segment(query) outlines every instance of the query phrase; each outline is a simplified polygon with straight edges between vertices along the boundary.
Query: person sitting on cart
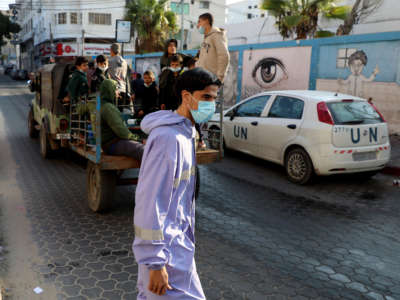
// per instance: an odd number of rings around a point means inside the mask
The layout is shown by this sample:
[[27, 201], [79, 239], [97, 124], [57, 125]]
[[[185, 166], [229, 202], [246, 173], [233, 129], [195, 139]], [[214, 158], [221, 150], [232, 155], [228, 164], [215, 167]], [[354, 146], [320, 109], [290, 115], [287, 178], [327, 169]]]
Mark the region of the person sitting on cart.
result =
[[117, 82], [110, 79], [105, 79], [100, 86], [101, 112], [100, 111], [101, 119], [101, 138], [103, 151], [108, 155], [119, 155], [131, 157], [140, 161], [142, 157], [144, 149], [144, 145], [138, 141], [140, 137], [130, 132], [122, 118], [119, 109], [114, 105], [116, 97], [118, 97]]
[[143, 84], [139, 85], [134, 89], [132, 87], [133, 96], [135, 107], [136, 115], [138, 118], [142, 118], [146, 115], [157, 110], [158, 110], [158, 90], [157, 86], [155, 82], [155, 74], [149, 70], [143, 73]]
[[99, 91], [101, 83], [106, 79], [110, 79], [110, 75], [108, 73], [108, 61], [106, 56], [101, 54], [96, 57], [96, 62], [97, 66], [91, 80], [90, 91], [91, 93], [95, 93]]
[[67, 85], [66, 89], [70, 99], [65, 102], [71, 101], [69, 102], [76, 104], [80, 99], [88, 94], [89, 88], [86, 73], [88, 70], [88, 60], [84, 57], [78, 57], [75, 62], [75, 70], [72, 75], [72, 76]]

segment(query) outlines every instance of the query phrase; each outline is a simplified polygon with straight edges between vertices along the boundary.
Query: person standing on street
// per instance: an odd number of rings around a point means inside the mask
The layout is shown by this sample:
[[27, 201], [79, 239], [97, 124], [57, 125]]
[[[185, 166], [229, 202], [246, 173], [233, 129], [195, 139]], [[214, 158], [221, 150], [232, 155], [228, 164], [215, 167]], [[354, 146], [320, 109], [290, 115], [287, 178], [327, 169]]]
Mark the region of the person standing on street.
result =
[[199, 58], [196, 64], [196, 67], [201, 67], [215, 74], [222, 84], [228, 69], [230, 58], [229, 52], [228, 50], [226, 33], [224, 29], [213, 27], [213, 17], [210, 13], [206, 13], [199, 16], [197, 27], [200, 33], [204, 35], [204, 40], [199, 51]]
[[179, 97], [179, 106], [176, 112], [164, 110], [147, 115], [141, 123], [142, 130], [149, 135], [144, 152], [136, 192], [134, 218], [135, 239], [133, 243], [133, 250], [138, 266], [138, 294], [137, 299], [143, 300], [170, 299], [206, 299], [197, 272], [194, 258], [195, 248], [194, 230], [195, 226], [195, 189], [196, 183], [195, 168], [196, 164], [195, 145], [195, 123], [207, 122], [215, 112], [215, 102], [220, 84], [218, 78], [210, 72], [200, 68], [196, 68], [185, 72], [179, 77], [176, 87], [176, 92]]
[[117, 104], [128, 105], [129, 95], [129, 90], [127, 86], [127, 82], [129, 79], [127, 78], [128, 72], [128, 63], [124, 60], [120, 54], [120, 45], [116, 43], [113, 43], [110, 50], [111, 57], [109, 60], [109, 67], [108, 72], [110, 76], [110, 79], [116, 80], [118, 85], [117, 88], [120, 96], [119, 99], [122, 103]]

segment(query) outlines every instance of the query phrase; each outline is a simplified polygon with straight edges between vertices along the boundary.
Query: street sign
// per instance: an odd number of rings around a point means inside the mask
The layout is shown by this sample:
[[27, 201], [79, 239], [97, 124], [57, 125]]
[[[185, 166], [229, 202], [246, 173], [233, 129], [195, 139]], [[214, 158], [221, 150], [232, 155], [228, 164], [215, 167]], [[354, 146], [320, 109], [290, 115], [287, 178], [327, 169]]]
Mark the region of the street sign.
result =
[[131, 22], [129, 21], [120, 20], [116, 20], [116, 42], [121, 43], [129, 43], [131, 39]]

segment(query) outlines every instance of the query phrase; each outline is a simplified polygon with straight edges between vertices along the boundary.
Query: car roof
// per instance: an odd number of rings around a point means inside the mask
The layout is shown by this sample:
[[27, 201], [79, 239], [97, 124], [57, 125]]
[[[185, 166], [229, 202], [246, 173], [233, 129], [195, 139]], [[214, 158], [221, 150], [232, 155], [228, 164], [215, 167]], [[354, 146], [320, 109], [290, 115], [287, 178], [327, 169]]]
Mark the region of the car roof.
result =
[[321, 102], [319, 101], [331, 101], [347, 99], [362, 100], [366, 100], [355, 96], [329, 91], [306, 90], [281, 90], [279, 91], [270, 91], [259, 93], [261, 94], [253, 95], [252, 97], [259, 95], [270, 95], [279, 94], [291, 96], [295, 96], [305, 98], [308, 100]]

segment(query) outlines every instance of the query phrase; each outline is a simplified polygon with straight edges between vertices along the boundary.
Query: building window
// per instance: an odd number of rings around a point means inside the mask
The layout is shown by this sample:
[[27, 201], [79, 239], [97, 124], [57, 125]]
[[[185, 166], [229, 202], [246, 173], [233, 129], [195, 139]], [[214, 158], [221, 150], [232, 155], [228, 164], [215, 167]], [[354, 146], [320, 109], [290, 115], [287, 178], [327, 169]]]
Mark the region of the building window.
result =
[[258, 5], [254, 5], [254, 8], [258, 8]]
[[264, 12], [263, 14], [262, 12], [261, 17], [264, 18], [265, 16]]
[[111, 14], [97, 13], [89, 13], [89, 24], [104, 25], [111, 25]]
[[199, 6], [200, 9], [209, 9], [210, 5], [210, 2], [208, 1], [200, 1]]
[[[181, 6], [179, 2], [171, 2], [170, 5], [171, 11], [172, 11], [177, 14], [181, 14]], [[184, 3], [183, 9], [184, 11], [184, 15], [188, 15], [189, 13], [189, 5], [188, 3]]]
[[57, 24], [67, 24], [67, 13], [58, 13], [57, 18], [58, 16]]
[[252, 6], [248, 6], [249, 9], [252, 9]]
[[337, 55], [336, 68], [341, 69], [347, 68], [349, 67], [348, 62], [350, 56], [357, 51], [357, 49], [351, 48], [340, 48], [342, 49], [338, 49]]
[[252, 14], [250, 13], [248, 13], [247, 16], [248, 19], [251, 19], [252, 18]]
[[75, 12], [71, 13], [70, 14], [70, 24], [82, 24], [82, 13], [79, 13], [79, 14]]

